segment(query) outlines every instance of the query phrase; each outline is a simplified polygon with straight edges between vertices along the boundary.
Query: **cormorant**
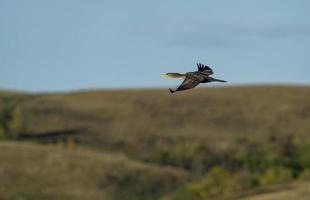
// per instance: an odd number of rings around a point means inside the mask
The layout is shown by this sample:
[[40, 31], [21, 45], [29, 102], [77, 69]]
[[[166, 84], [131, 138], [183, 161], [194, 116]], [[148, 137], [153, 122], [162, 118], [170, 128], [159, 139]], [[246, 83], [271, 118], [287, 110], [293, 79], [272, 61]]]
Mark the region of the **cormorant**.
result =
[[163, 76], [171, 78], [181, 78], [184, 80], [180, 86], [175, 90], [171, 90], [173, 89], [169, 88], [169, 91], [172, 93], [179, 91], [195, 88], [198, 84], [202, 83], [215, 82], [226, 82], [226, 81], [218, 79], [209, 76], [213, 74], [213, 70], [208, 66], [200, 63], [197, 63], [198, 71], [190, 72], [188, 72], [184, 74], [178, 73], [169, 73], [163, 74]]

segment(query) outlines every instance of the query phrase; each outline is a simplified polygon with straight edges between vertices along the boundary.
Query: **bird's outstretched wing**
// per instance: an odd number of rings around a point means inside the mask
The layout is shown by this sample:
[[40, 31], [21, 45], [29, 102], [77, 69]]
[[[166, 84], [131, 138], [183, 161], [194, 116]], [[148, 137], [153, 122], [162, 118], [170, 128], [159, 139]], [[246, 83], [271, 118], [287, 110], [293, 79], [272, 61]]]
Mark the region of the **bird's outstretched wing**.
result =
[[200, 63], [197, 63], [198, 71], [204, 74], [208, 75], [212, 75], [213, 74], [213, 70], [208, 66]]
[[177, 89], [178, 91], [183, 90], [195, 88], [200, 82], [198, 78], [194, 76], [188, 75], [187, 74], [185, 79], [182, 83]]

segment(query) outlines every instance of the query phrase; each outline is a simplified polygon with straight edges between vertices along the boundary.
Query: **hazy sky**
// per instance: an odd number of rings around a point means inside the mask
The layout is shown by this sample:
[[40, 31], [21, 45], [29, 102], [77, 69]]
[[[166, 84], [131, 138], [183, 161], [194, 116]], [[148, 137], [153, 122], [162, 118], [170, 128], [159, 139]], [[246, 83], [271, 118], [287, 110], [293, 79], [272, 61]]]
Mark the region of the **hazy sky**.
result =
[[52, 91], [88, 88], [149, 87], [177, 86], [180, 81], [161, 78], [160, 74], [166, 72], [182, 72], [196, 70], [195, 63], [199, 61], [210, 65], [215, 71], [215, 77], [227, 80], [231, 83], [294, 83], [310, 84], [310, 0], [208, 0], [197, 0], [193, 1], [183, 0], [140, 1], [94, 0], [0, 0], [0, 88], [9, 88], [36, 91]]

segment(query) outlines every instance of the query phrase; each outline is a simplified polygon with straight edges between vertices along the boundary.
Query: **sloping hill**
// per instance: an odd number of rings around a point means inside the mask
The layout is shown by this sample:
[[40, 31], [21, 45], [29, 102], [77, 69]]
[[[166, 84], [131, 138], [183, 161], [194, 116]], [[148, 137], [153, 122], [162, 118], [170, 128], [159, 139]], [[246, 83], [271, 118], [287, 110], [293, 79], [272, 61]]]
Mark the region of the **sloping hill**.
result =
[[[215, 144], [216, 148], [220, 146], [225, 146], [225, 141], [229, 142], [237, 138], [245, 137], [257, 140], [267, 137], [274, 133], [279, 134], [293, 134], [302, 137], [306, 137], [310, 128], [310, 87], [270, 86], [253, 86], [251, 87], [237, 87], [200, 89], [171, 95], [165, 90], [127, 90], [76, 92], [66, 94], [28, 95], [19, 98], [19, 106], [24, 126], [22, 131], [34, 134], [69, 129], [83, 129], [86, 136], [85, 142], [91, 145], [98, 144], [98, 146], [121, 146], [144, 151], [150, 140], [161, 140], [182, 138], [203, 141], [211, 145]], [[221, 140], [221, 144], [216, 143]]]
[[248, 197], [240, 199], [241, 200], [296, 200], [305, 200], [309, 199], [310, 193], [310, 182], [303, 182], [299, 183], [296, 183], [273, 192], [270, 192], [262, 194], [255, 195]]
[[[291, 182], [298, 179], [308, 179], [310, 172], [310, 87], [304, 86], [237, 86], [239, 87], [203, 88], [171, 95], [167, 90], [156, 89], [148, 90], [107, 90], [79, 91], [67, 93], [34, 94], [26, 93], [0, 92], [0, 139], [16, 141], [12, 143], [2, 142], [1, 159], [8, 164], [1, 168], [0, 173], [9, 174], [2, 187], [3, 191], [8, 191], [6, 198], [32, 198], [34, 194], [43, 197], [61, 199], [85, 197], [96, 199], [100, 197], [115, 199], [159, 199], [181, 199], [186, 200], [216, 198], [221, 195], [227, 196], [279, 184]], [[16, 187], [12, 187], [13, 182], [8, 181], [15, 177], [19, 178]], [[57, 158], [58, 162], [47, 160], [50, 156]], [[29, 163], [34, 172], [27, 168]], [[47, 147], [38, 144], [48, 143]], [[58, 173], [67, 175], [57, 177]], [[13, 152], [8, 155], [2, 152]], [[44, 189], [41, 193], [42, 184]]]
[[12, 142], [0, 142], [0, 199], [12, 200], [19, 199], [35, 200], [48, 199], [131, 199], [155, 199], [167, 192], [171, 192], [177, 186], [183, 184], [186, 178], [184, 171], [169, 167], [161, 167], [142, 163], [130, 160], [122, 155], [104, 153], [100, 153], [84, 149], [80, 149], [74, 151], [52, 146], [44, 146], [36, 144], [28, 144]]

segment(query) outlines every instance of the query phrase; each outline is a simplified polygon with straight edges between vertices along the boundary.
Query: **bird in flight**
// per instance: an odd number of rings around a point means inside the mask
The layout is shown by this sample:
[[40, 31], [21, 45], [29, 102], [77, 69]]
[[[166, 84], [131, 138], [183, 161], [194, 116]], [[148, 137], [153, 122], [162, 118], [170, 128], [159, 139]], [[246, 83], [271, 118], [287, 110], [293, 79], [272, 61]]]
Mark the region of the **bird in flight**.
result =
[[190, 72], [184, 73], [186, 74], [176, 73], [170, 73], [162, 74], [162, 76], [172, 78], [180, 78], [184, 80], [180, 86], [175, 90], [172, 90], [170, 87], [169, 90], [172, 93], [179, 91], [195, 88], [198, 84], [202, 83], [215, 82], [226, 82], [226, 81], [214, 78], [209, 75], [212, 75], [213, 74], [213, 70], [208, 66], [200, 63], [197, 63], [198, 71]]

